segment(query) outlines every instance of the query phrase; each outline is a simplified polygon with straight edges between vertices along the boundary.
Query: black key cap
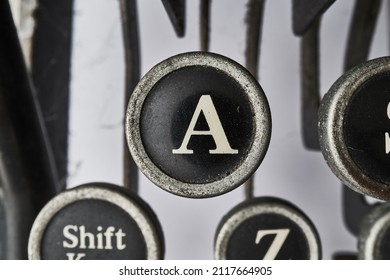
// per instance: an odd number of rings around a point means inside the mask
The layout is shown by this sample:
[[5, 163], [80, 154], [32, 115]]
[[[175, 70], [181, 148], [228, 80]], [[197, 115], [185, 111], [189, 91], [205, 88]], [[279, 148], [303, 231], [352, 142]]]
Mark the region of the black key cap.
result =
[[270, 140], [271, 126], [270, 110], [264, 93], [259, 84], [245, 68], [228, 58], [215, 54], [197, 52], [177, 55], [166, 60], [156, 66], [143, 77], [133, 93], [128, 106], [126, 125], [126, 134], [131, 154], [142, 172], [154, 183], [164, 189], [175, 194], [188, 197], [209, 197], [219, 195], [229, 191], [240, 185], [255, 171], [265, 155]]
[[215, 259], [261, 259], [265, 260], [284, 259], [301, 259], [305, 260], [321, 258], [321, 248], [319, 236], [314, 226], [307, 216], [300, 210], [292, 204], [280, 199], [268, 197], [262, 197], [243, 202], [235, 207], [223, 218], [218, 227], [215, 240]]
[[389, 96], [390, 80], [390, 58], [386, 57], [366, 62], [352, 69], [338, 79], [321, 101], [319, 112], [319, 136], [322, 152], [329, 166], [338, 178], [355, 191], [384, 200], [390, 199], [390, 175], [389, 171], [390, 165], [390, 100]]
[[125, 189], [114, 185], [99, 183], [91, 183], [65, 191], [51, 200], [42, 210], [35, 221], [30, 236], [28, 249], [29, 259], [67, 259], [71, 260], [80, 259], [110, 259], [114, 260], [125, 259], [162, 259], [164, 252], [164, 241], [162, 231], [156, 216], [148, 205], [137, 196]]

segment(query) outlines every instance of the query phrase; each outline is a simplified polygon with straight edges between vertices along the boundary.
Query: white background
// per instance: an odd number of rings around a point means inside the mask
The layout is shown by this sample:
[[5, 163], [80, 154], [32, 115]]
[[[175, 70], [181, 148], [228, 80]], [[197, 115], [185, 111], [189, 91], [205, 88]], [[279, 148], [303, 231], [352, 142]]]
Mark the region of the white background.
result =
[[[291, 1], [281, 0], [266, 1], [260, 62], [260, 83], [266, 94], [271, 108], [273, 128], [270, 147], [264, 160], [255, 175], [255, 195], [260, 196], [276, 196], [289, 200], [305, 212], [315, 224], [321, 237], [324, 259], [331, 259], [335, 252], [345, 251], [356, 252], [356, 238], [347, 232], [342, 220], [341, 197], [341, 187], [339, 182], [329, 170], [320, 152], [315, 152], [304, 149], [301, 137], [300, 113], [299, 38], [292, 34], [292, 22]], [[71, 91], [70, 168], [69, 186], [73, 187], [83, 183], [101, 181], [122, 185], [122, 161], [124, 74], [124, 61], [118, 0], [75, 0], [75, 7]], [[144, 176], [140, 175], [139, 195], [156, 211], [163, 228], [166, 245], [165, 259], [213, 259], [213, 240], [218, 223], [229, 210], [244, 199], [244, 188], [239, 188], [223, 196], [207, 199], [191, 199], [179, 197], [166, 192], [150, 183]], [[141, 47], [142, 75], [159, 62], [175, 54], [199, 49], [199, 0], [187, 0], [186, 37], [177, 39], [161, 1], [143, 0], [138, 2]], [[342, 74], [343, 60], [350, 18], [354, 1], [336, 1], [323, 18], [321, 36], [321, 92], [325, 93], [336, 79]], [[246, 1], [228, 0], [212, 0], [210, 51], [225, 55], [244, 64]], [[387, 3], [383, 6], [370, 57], [388, 55]]]

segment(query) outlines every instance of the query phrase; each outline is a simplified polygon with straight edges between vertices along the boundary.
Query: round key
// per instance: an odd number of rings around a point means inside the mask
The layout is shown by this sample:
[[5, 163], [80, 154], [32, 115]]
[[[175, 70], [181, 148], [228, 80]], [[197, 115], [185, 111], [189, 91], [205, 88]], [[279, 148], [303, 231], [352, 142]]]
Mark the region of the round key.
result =
[[126, 121], [126, 133], [129, 149], [140, 170], [156, 185], [174, 194], [189, 197], [210, 197], [226, 193], [243, 183], [257, 168], [263, 159], [269, 144], [271, 131], [271, 120], [269, 106], [263, 90], [255, 79], [245, 68], [233, 61], [220, 55], [210, 53], [195, 52], [177, 55], [162, 62], [150, 70], [140, 81], [133, 93], [128, 106]]
[[269, 197], [261, 197], [244, 202], [235, 207], [223, 218], [218, 227], [215, 240], [215, 259], [253, 260], [257, 259], [270, 260], [292, 259], [297, 260], [321, 259], [321, 248], [319, 236], [314, 226], [307, 216], [295, 206], [283, 200]]
[[120, 260], [141, 259], [162, 259], [164, 252], [164, 241], [162, 231], [156, 216], [148, 205], [137, 196], [120, 187], [101, 183], [92, 183], [71, 189], [56, 196], [44, 207], [37, 217], [32, 228], [29, 240], [28, 251], [29, 259], [50, 259], [58, 260], [65, 259], [72, 260], [87, 259], [91, 260], [102, 259]]
[[331, 88], [321, 102], [319, 113], [319, 136], [322, 152], [329, 166], [336, 176], [349, 187], [358, 192], [366, 195], [386, 200], [390, 199], [390, 87], [390, 58], [386, 57], [369, 61], [358, 66], [345, 73]]
[[358, 245], [359, 253], [358, 255], [359, 259], [376, 260], [390, 260], [390, 203], [384, 203], [374, 207], [372, 211], [362, 220], [359, 236]]

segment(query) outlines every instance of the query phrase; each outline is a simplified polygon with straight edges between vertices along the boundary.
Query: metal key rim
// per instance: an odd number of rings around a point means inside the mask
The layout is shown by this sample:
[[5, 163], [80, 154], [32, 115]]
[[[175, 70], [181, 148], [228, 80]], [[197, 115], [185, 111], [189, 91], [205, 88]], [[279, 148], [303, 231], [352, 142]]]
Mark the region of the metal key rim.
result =
[[78, 201], [87, 200], [100, 200], [105, 201], [117, 206], [129, 215], [137, 224], [145, 240], [146, 248], [146, 259], [162, 259], [162, 243], [156, 229], [151, 226], [153, 223], [149, 216], [136, 201], [131, 200], [130, 198], [119, 191], [112, 190], [111, 188], [105, 188], [101, 187], [101, 184], [90, 184], [87, 186], [81, 186], [62, 193], [50, 200], [46, 206], [41, 211], [37, 217], [32, 227], [28, 244], [28, 256], [30, 260], [39, 260], [42, 258], [41, 253], [41, 243], [47, 227], [51, 220], [66, 206]]
[[[251, 74], [242, 66], [228, 58], [216, 54], [205, 52], [191, 52], [177, 55], [165, 60], [151, 69], [141, 80], [135, 89], [132, 95], [127, 109], [125, 130], [128, 146], [135, 162], [146, 177], [159, 187], [167, 191], [180, 196], [196, 198], [203, 198], [217, 196], [232, 190], [244, 182], [259, 166], [265, 155], [270, 141], [271, 129], [271, 120], [270, 111], [266, 97], [261, 87]], [[140, 130], [140, 122], [142, 107], [145, 100], [149, 92], [158, 81], [172, 72], [182, 68], [191, 66], [198, 66], [213, 67], [236, 80], [247, 95], [253, 111], [254, 119], [254, 133], [253, 142], [246, 157], [238, 168], [226, 177], [213, 182], [202, 184], [185, 183], [168, 176], [155, 165], [146, 152], [142, 142]]]
[[390, 71], [390, 57], [381, 57], [361, 64], [347, 72], [336, 81], [325, 96], [324, 96], [319, 109], [319, 139], [322, 153], [328, 165], [332, 171], [342, 182], [355, 191], [375, 198], [389, 200], [390, 198], [390, 186], [372, 178], [365, 174], [356, 164], [349, 153], [346, 145], [344, 141], [344, 120], [347, 108], [350, 101], [358, 88], [370, 79], [375, 75], [379, 75]]
[[364, 218], [361, 225], [361, 229], [359, 235], [358, 243], [359, 253], [359, 259], [368, 260], [373, 260], [378, 259], [377, 244], [383, 240], [381, 236], [384, 231], [389, 230], [390, 224], [390, 203], [385, 203], [377, 206]]

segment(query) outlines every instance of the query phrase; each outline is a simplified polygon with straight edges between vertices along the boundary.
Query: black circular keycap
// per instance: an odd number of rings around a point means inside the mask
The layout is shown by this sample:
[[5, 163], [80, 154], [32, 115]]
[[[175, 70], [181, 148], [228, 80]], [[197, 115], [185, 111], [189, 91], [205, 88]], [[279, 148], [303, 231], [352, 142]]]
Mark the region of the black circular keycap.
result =
[[390, 141], [390, 137], [386, 140], [388, 132], [390, 132], [390, 108], [390, 72], [387, 72], [375, 75], [369, 79], [357, 89], [347, 108], [344, 124], [344, 136], [347, 148], [349, 153], [356, 164], [365, 174], [367, 174], [375, 180], [382, 182], [389, 185], [390, 183], [390, 157], [389, 153], [390, 149], [390, 143], [385, 142]]
[[264, 157], [270, 140], [271, 126], [270, 110], [264, 93], [260, 86], [247, 70], [232, 60], [216, 54], [195, 52], [182, 54], [167, 59], [150, 70], [142, 79], [134, 91], [128, 106], [126, 122], [126, 132], [129, 148], [134, 159], [142, 172], [155, 184], [168, 191], [178, 195], [190, 197], [209, 197], [219, 195], [231, 190], [243, 183], [256, 169]]
[[328, 164], [337, 177], [344, 182], [347, 186], [360, 193], [381, 199], [390, 199], [390, 75], [390, 58], [386, 57], [369, 61], [358, 66], [345, 73], [331, 88], [322, 100], [319, 112], [319, 135], [322, 152]]
[[387, 202], [376, 206], [373, 209], [362, 221], [359, 236], [358, 246], [359, 250], [359, 259], [380, 260], [390, 260], [390, 203]]
[[307, 216], [295, 206], [283, 200], [269, 197], [262, 197], [243, 202], [234, 208], [223, 218], [218, 227], [215, 240], [215, 259], [248, 260], [289, 260], [287, 259], [299, 260], [320, 259], [321, 255], [321, 250], [320, 239], [314, 226]]
[[30, 235], [28, 253], [30, 259], [60, 260], [65, 259], [73, 260], [82, 259], [96, 260], [101, 259], [122, 260], [141, 259], [159, 259], [163, 258], [164, 244], [162, 230], [155, 215], [147, 204], [138, 197], [119, 187], [108, 184], [96, 183], [85, 185], [71, 189], [53, 198], [41, 211], [34, 223]]

